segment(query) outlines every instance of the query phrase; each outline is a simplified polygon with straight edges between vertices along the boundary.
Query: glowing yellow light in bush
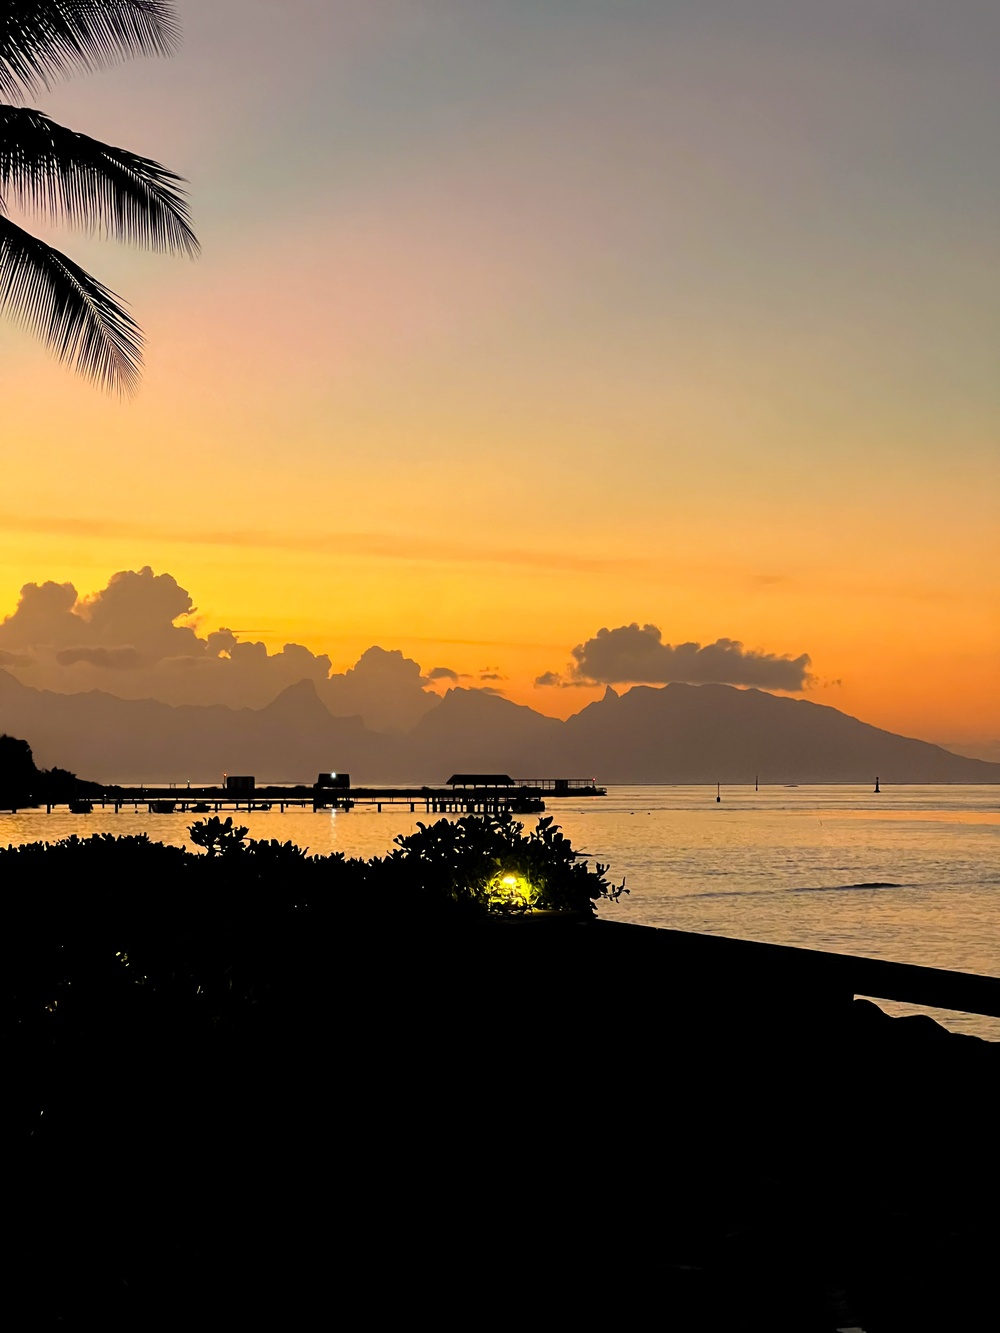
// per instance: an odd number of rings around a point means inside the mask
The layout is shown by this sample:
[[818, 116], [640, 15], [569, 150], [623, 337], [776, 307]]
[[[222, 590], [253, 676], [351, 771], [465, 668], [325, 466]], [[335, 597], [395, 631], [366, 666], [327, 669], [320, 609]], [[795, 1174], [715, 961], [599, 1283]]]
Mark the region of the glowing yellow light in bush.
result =
[[525, 876], [510, 872], [498, 874], [489, 885], [490, 906], [496, 910], [509, 912], [530, 910], [538, 895], [538, 891]]

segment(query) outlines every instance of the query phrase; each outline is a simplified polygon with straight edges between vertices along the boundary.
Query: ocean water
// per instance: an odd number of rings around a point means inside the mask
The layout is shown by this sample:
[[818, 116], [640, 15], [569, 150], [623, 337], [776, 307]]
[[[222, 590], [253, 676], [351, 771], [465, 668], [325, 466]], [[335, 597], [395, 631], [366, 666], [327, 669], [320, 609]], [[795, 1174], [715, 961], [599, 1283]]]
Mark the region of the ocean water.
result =
[[[717, 803], [715, 787], [614, 786], [604, 798], [549, 801], [547, 808], [578, 850], [608, 865], [616, 883], [625, 878], [628, 895], [600, 910], [608, 918], [1000, 976], [1000, 787], [959, 785], [892, 787], [875, 796], [870, 787], [826, 786], [723, 788]], [[237, 816], [254, 837], [291, 840], [317, 854], [340, 850], [349, 856], [381, 855], [428, 816], [386, 804], [381, 812], [360, 805], [349, 811], [275, 810]], [[0, 845], [100, 832], [147, 833], [158, 840], [185, 845], [192, 816], [119, 813], [97, 807], [90, 817], [32, 811], [0, 816]], [[1000, 1040], [1000, 1020], [926, 1009], [950, 1028]], [[912, 1007], [880, 1002], [890, 1013], [912, 1012]]]

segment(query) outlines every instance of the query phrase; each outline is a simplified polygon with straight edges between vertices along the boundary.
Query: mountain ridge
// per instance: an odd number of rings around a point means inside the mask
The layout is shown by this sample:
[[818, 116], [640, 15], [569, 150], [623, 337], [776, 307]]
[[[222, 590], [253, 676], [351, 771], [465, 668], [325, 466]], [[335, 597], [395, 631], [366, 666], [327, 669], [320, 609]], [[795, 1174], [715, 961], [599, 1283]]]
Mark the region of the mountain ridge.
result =
[[1000, 783], [1000, 766], [873, 726], [826, 704], [724, 685], [636, 686], [619, 694], [613, 689], [564, 721], [484, 691], [454, 687], [402, 737], [374, 731], [358, 715], [335, 717], [308, 678], [288, 686], [261, 709], [126, 699], [99, 690], [67, 695], [33, 688], [0, 669], [0, 730], [26, 738], [45, 766], [61, 765], [101, 782], [219, 781], [222, 773], [251, 772], [263, 782], [312, 782], [320, 770], [348, 771], [356, 782], [441, 783], [454, 771], [505, 772], [514, 777], [594, 776], [600, 783], [771, 783], [872, 781]]

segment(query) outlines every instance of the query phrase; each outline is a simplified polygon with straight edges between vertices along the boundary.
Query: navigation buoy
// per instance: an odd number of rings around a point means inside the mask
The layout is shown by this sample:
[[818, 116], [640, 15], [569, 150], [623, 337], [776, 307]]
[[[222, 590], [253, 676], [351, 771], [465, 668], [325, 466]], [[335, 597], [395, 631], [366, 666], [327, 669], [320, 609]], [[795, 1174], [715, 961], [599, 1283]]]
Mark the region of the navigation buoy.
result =
[[880, 790], [879, 779], [876, 775], [874, 791], [873, 794], [880, 794]]
[[716, 796], [717, 803], [721, 802], [721, 784], [717, 784], [717, 798]]

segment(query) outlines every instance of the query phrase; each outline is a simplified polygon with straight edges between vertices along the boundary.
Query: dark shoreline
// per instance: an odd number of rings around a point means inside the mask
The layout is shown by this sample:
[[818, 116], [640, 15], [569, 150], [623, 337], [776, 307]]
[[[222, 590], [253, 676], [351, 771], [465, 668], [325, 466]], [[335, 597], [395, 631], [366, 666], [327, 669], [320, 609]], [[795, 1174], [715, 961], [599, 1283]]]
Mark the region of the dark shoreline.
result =
[[331, 941], [300, 939], [297, 957], [275, 958], [274, 984], [220, 1025], [162, 1010], [104, 1013], [16, 1072], [47, 1085], [47, 1124], [24, 1125], [15, 1177], [15, 1283], [41, 1326], [173, 1327], [192, 1316], [283, 1325], [364, 1309], [366, 1318], [478, 1325], [517, 1314], [634, 1326], [656, 1314], [674, 1328], [834, 1329], [856, 1321], [869, 1332], [976, 1327], [982, 1300], [992, 1300], [1000, 1183], [994, 1134], [1000, 1046], [946, 1032], [927, 1018], [892, 1019], [804, 969], [792, 987], [779, 967], [706, 966], [704, 936], [672, 944], [669, 964], [651, 961], [668, 932], [604, 923], [570, 926], [526, 920], [483, 926], [391, 929], [350, 914]]

